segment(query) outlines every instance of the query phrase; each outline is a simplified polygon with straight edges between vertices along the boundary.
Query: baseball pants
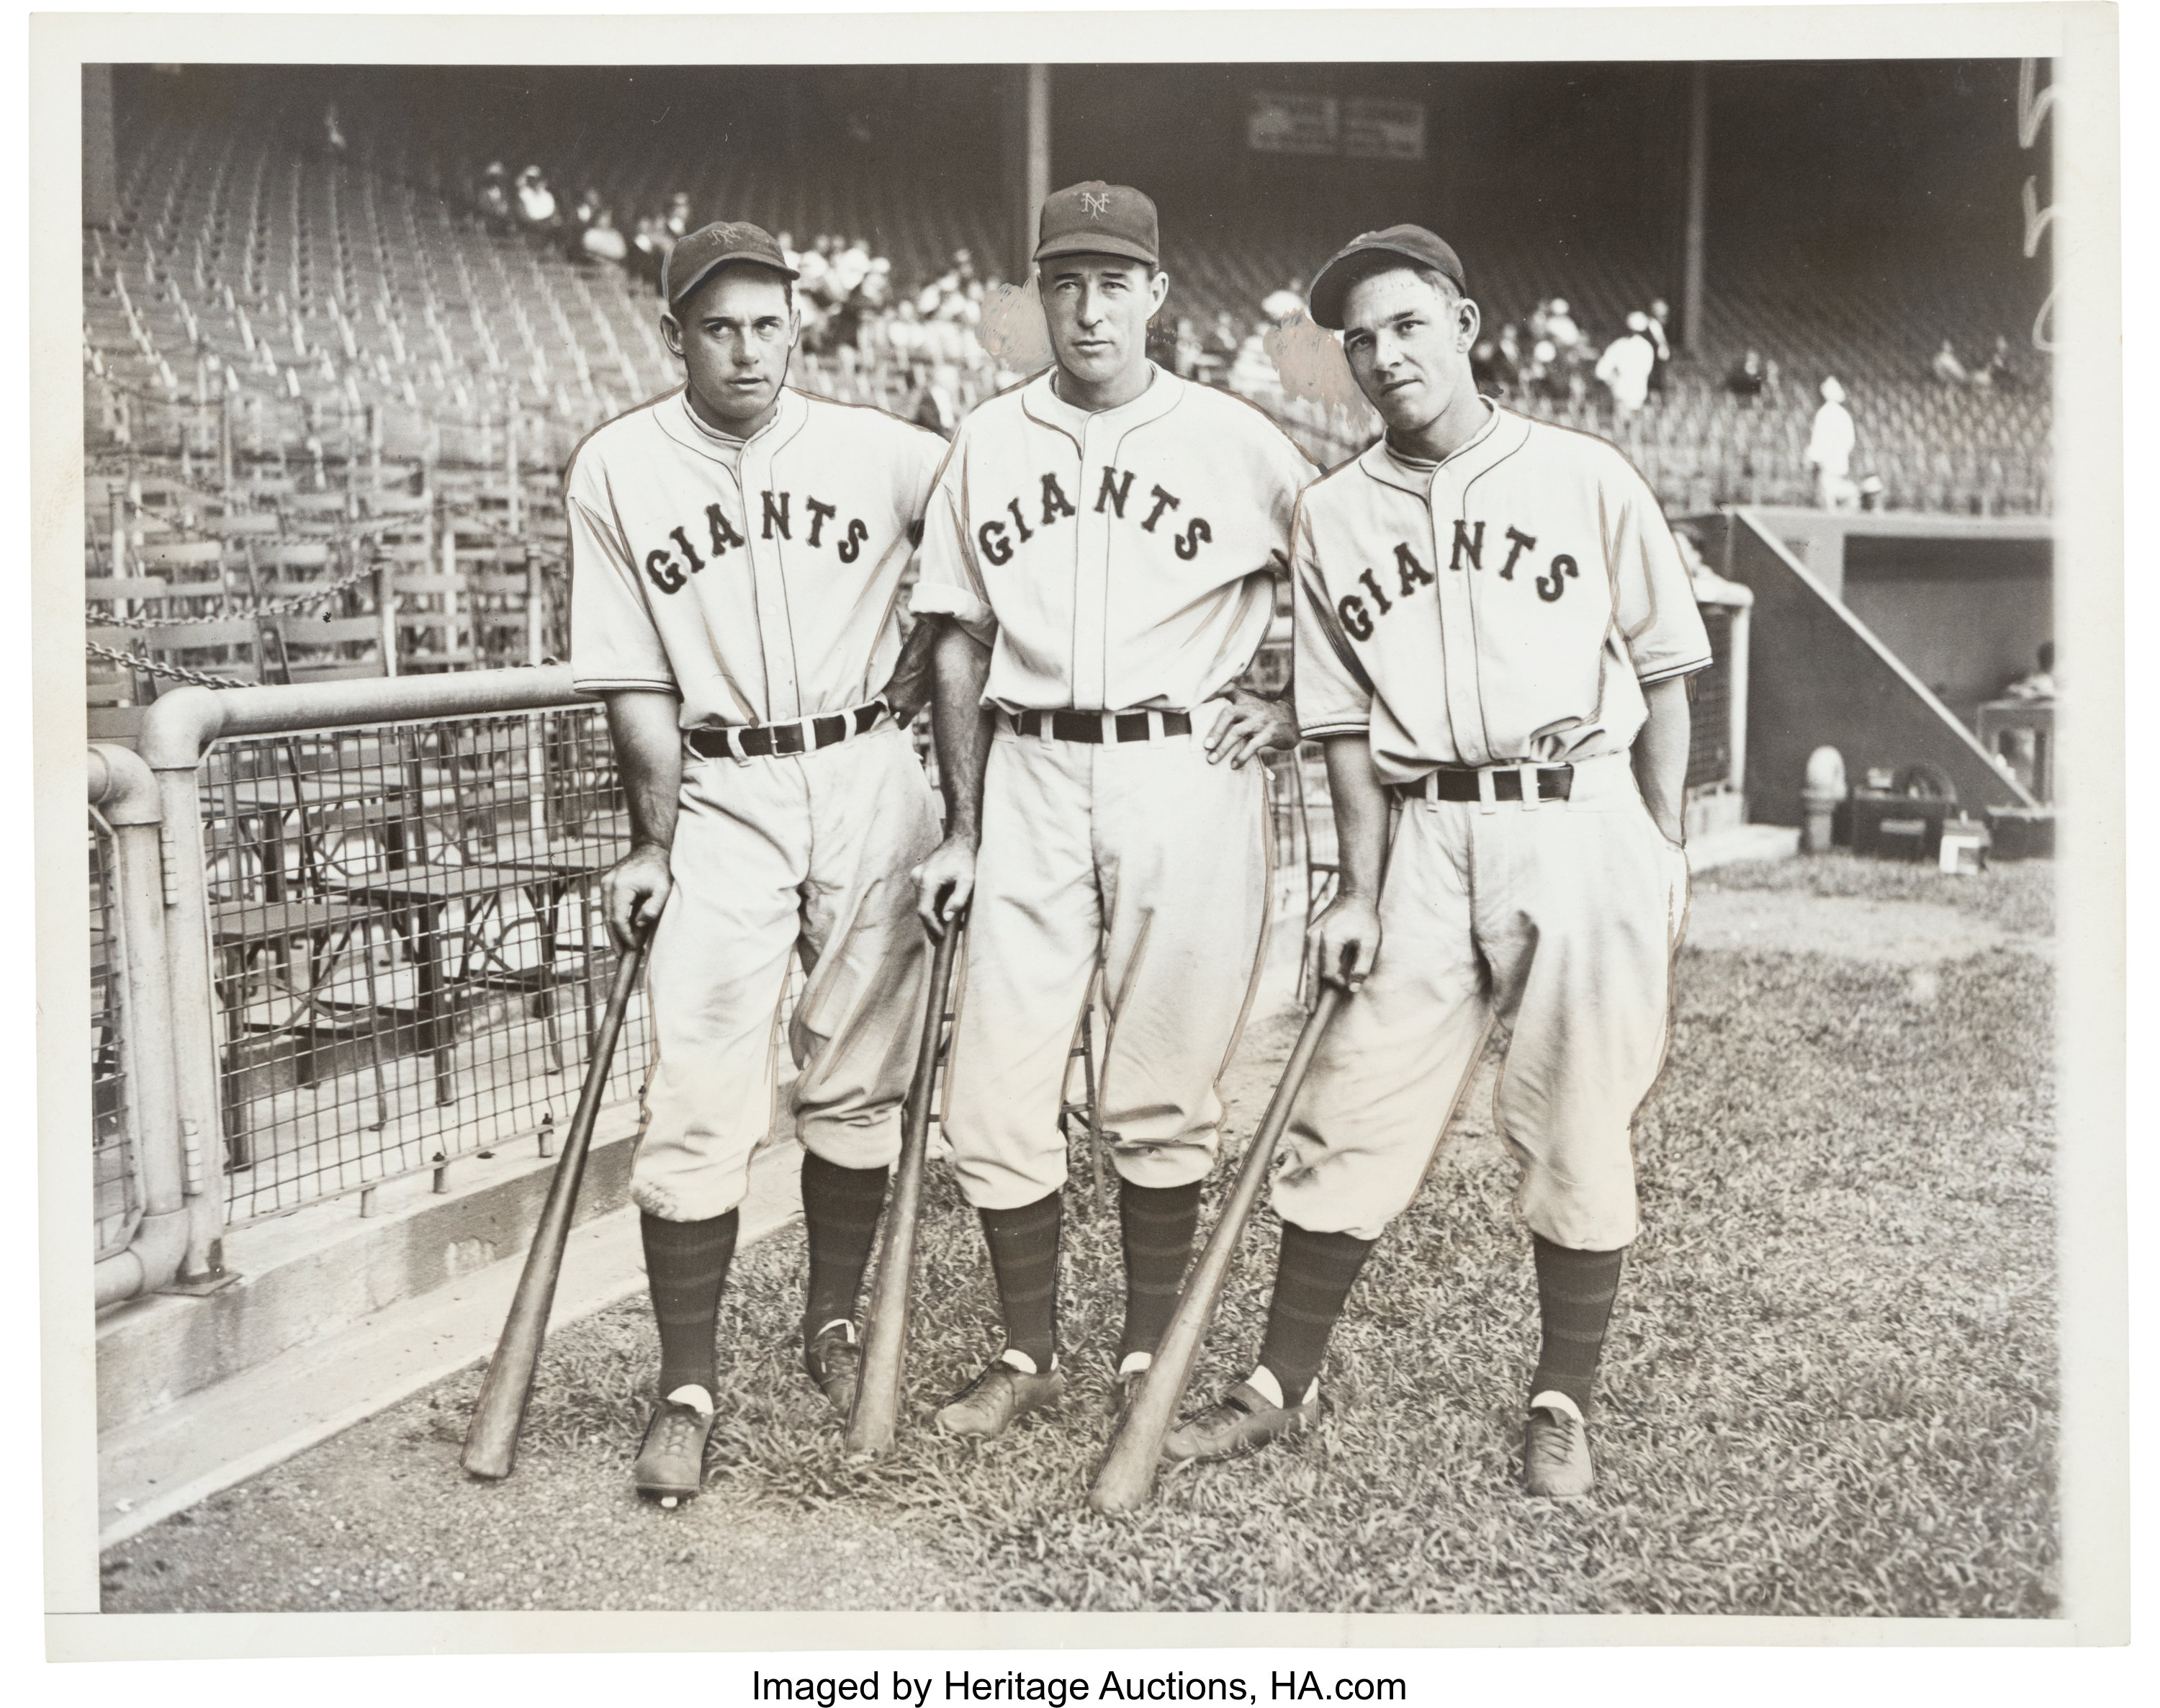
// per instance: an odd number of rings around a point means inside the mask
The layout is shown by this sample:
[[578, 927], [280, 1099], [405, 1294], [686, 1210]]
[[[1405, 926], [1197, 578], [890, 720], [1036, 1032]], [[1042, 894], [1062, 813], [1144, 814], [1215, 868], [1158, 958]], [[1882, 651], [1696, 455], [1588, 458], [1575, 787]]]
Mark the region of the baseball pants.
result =
[[1380, 901], [1381, 944], [1373, 971], [1325, 1038], [1290, 1126], [1272, 1199], [1282, 1217], [1311, 1231], [1375, 1238], [1412, 1201], [1477, 1059], [1489, 1023], [1511, 1030], [1495, 1096], [1495, 1126], [1523, 1167], [1517, 1207], [1531, 1230], [1560, 1246], [1598, 1252], [1627, 1246], [1638, 1233], [1631, 1123], [1661, 1068], [1668, 1031], [1671, 964], [1684, 926], [1688, 879], [1685, 854], [1664, 839], [1643, 805], [1625, 753], [1576, 762], [1568, 801], [1468, 802], [1410, 800], [1398, 815]]
[[791, 958], [799, 953], [806, 978], [787, 1031], [798, 1075], [790, 1114], [804, 1148], [843, 1168], [888, 1166], [899, 1154], [902, 1103], [912, 1073], [928, 973], [926, 938], [917, 916], [911, 870], [936, 846], [940, 831], [929, 786], [905, 732], [889, 724], [828, 748], [791, 757], [686, 759], [672, 863], [675, 882], [650, 951], [649, 988], [656, 1046], [630, 1190], [640, 1207], [671, 1222], [709, 1219], [738, 1206], [746, 1194], [750, 1156], [776, 1126], [780, 1013]]
[[1202, 734], [1102, 745], [1017, 735], [1001, 717], [989, 756], [964, 983], [949, 1072], [946, 1126], [963, 1195], [978, 1208], [1011, 1209], [1057, 1192], [1067, 1180], [1067, 1148], [1058, 1123], [1071, 1050], [1099, 955], [1107, 1029], [1098, 1055], [1097, 1108], [1119, 1174], [1139, 1186], [1168, 1188], [1204, 1177], [1217, 1155], [1223, 1108], [1216, 1088], [1242, 1027], [1264, 944], [1270, 864], [1263, 764], [1209, 765]]

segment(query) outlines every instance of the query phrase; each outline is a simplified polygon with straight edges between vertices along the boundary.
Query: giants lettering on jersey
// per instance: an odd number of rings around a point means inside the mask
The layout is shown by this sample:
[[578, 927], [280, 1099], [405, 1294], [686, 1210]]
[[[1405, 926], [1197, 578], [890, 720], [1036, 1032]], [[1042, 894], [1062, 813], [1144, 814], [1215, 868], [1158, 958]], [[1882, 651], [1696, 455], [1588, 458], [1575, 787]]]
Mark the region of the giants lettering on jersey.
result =
[[[1359, 642], [1371, 639], [1377, 620], [1434, 582], [1434, 574], [1424, 566], [1410, 543], [1399, 543], [1394, 547], [1392, 564], [1380, 573], [1367, 568], [1358, 579], [1371, 599], [1353, 594], [1338, 600], [1337, 610], [1346, 631]], [[1482, 572], [1487, 546], [1487, 522], [1456, 520], [1447, 570], [1456, 573]], [[1580, 578], [1576, 558], [1565, 553], [1551, 555], [1544, 573], [1534, 574], [1528, 582], [1542, 602], [1553, 603], [1563, 597], [1568, 580]], [[1518, 566], [1539, 545], [1535, 537], [1509, 525], [1493, 543], [1508, 547], [1497, 571], [1499, 579], [1515, 583]], [[1395, 582], [1393, 597], [1384, 584], [1384, 578]], [[1534, 571], [1538, 562], [1534, 557], [1524, 567]]]
[[[1031, 527], [1026, 512], [1036, 507], [1036, 496], [1031, 494], [1025, 506], [1019, 496], [1008, 501], [1004, 508], [1011, 523], [994, 519], [984, 522], [977, 529], [977, 543], [985, 560], [995, 566], [1009, 562], [1017, 544], [1022, 544], [1076, 512], [1054, 473], [1040, 476], [1039, 517]], [[1165, 519], [1181, 509], [1182, 500], [1158, 484], [1153, 485], [1144, 501], [1134, 503], [1132, 516], [1128, 519], [1128, 503], [1133, 501], [1136, 475], [1106, 466], [1092, 508], [1136, 523], [1141, 532], [1154, 535]], [[1180, 529], [1174, 520], [1171, 525], [1173, 548], [1178, 558], [1190, 562], [1213, 537], [1207, 519], [1194, 515]]]
[[[707, 506], [702, 522], [678, 525], [666, 535], [673, 545], [648, 551], [643, 560], [644, 573], [661, 593], [672, 595], [707, 565], [708, 556], [701, 553], [693, 535], [703, 539], [712, 562], [747, 544], [718, 502]], [[861, 519], [849, 519], [844, 529], [837, 526], [838, 508], [806, 493], [802, 511], [794, 512], [791, 493], [764, 491], [760, 495], [760, 535], [762, 539], [796, 541], [795, 527], [802, 527], [802, 543], [820, 551], [827, 548], [828, 524], [832, 524], [829, 542], [842, 563], [855, 562], [870, 531]], [[910, 532], [919, 537], [919, 524]]]

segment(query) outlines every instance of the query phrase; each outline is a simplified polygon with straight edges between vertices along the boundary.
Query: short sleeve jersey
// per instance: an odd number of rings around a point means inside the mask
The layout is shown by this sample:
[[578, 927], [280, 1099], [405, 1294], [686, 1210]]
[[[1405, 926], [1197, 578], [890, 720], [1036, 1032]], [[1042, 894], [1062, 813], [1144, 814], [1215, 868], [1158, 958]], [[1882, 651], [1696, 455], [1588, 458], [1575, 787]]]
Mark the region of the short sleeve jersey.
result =
[[671, 392], [601, 426], [577, 449], [565, 480], [573, 555], [572, 609], [574, 682], [581, 693], [644, 687], [679, 693], [683, 728], [791, 721], [861, 704], [885, 682], [899, 657], [901, 586], [920, 537], [922, 512], [947, 446], [935, 435], [875, 408], [846, 405], [784, 388], [772, 421], [735, 449], [714, 439], [690, 415], [685, 392]]
[[1479, 435], [1438, 465], [1412, 464], [1381, 443], [1307, 490], [1301, 503], [1295, 549], [1296, 705], [1307, 737], [1368, 730], [1377, 770], [1386, 781], [1408, 782], [1436, 768], [1586, 759], [1628, 750], [1647, 716], [1642, 685], [1705, 668], [1711, 652], [1687, 573], [1653, 492], [1622, 454], [1607, 441], [1497, 408]]
[[1251, 663], [1271, 620], [1275, 575], [1285, 572], [1296, 494], [1318, 471], [1276, 424], [1249, 402], [1152, 368], [1150, 387], [1130, 403], [1090, 414], [1058, 399], [1049, 371], [979, 406], [963, 424], [927, 511], [916, 611], [947, 613], [994, 650], [985, 698], [1008, 709], [1190, 709], [1233, 683]]

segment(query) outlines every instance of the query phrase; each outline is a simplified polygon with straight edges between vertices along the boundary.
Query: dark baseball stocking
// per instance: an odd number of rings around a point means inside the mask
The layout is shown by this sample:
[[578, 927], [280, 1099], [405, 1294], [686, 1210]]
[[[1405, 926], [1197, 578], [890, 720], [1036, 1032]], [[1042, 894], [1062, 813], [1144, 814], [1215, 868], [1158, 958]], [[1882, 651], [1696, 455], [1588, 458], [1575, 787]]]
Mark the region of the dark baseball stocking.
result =
[[1054, 1192], [1032, 1203], [1008, 1210], [979, 1210], [998, 1287], [1007, 1347], [1031, 1358], [1038, 1372], [1049, 1372], [1056, 1348], [1056, 1314], [1058, 1249], [1062, 1219], [1062, 1194]]
[[719, 1303], [737, 1239], [740, 1212], [732, 1210], [719, 1217], [693, 1222], [672, 1222], [641, 1212], [641, 1223], [650, 1290], [662, 1347], [659, 1392], [663, 1397], [689, 1384], [716, 1394], [715, 1338]]
[[1163, 1188], [1145, 1187], [1120, 1180], [1120, 1218], [1126, 1273], [1126, 1309], [1119, 1356], [1154, 1352], [1174, 1312], [1192, 1253], [1199, 1212], [1201, 1182]]
[[1572, 1250], [1533, 1235], [1540, 1304], [1542, 1339], [1538, 1363], [1531, 1384], [1531, 1397], [1550, 1389], [1566, 1394], [1587, 1416], [1597, 1365], [1622, 1272], [1625, 1249], [1602, 1252]]
[[806, 1339], [834, 1320], [853, 1320], [860, 1285], [869, 1260], [887, 1186], [889, 1170], [884, 1166], [865, 1170], [844, 1168], [812, 1153], [805, 1153], [801, 1171], [801, 1189], [808, 1246], [809, 1275], [803, 1328]]
[[1342, 1313], [1352, 1289], [1376, 1242], [1340, 1233], [1314, 1233], [1286, 1222], [1283, 1223], [1277, 1275], [1259, 1362], [1275, 1376], [1287, 1404], [1301, 1402], [1320, 1370], [1332, 1329]]

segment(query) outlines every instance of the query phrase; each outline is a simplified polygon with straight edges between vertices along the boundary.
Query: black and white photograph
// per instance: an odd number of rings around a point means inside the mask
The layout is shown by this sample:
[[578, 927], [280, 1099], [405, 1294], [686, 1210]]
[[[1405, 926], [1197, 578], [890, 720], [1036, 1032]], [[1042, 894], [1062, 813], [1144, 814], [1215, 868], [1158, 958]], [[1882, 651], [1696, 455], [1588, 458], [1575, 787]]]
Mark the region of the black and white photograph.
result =
[[48, 1508], [50, 1605], [118, 1629], [151, 1614], [720, 1614], [732, 1648], [860, 1643], [823, 1614], [911, 1615], [955, 1648], [992, 1640], [954, 1615], [1182, 1615], [1161, 1643], [1286, 1642], [1303, 1616], [1378, 1616], [1372, 1643], [1445, 1643], [1454, 1615], [1504, 1644], [1563, 1616], [1694, 1616], [1696, 1642], [2120, 1642], [2127, 1544], [2079, 1516], [2121, 1472], [2121, 1217], [2085, 1218], [2122, 1170], [2120, 676], [2120, 517], [2094, 508], [2065, 444], [2114, 444], [2114, 392], [2071, 421], [2069, 350], [2116, 350], [2118, 299], [2080, 290], [2066, 245], [2116, 241], [2111, 130], [2078, 195], [2063, 151], [2115, 96], [2110, 8], [2064, 5], [1854, 53], [1855, 29], [1748, 54], [1647, 13], [1642, 42], [1520, 11], [1468, 46], [1439, 12], [1303, 41], [1238, 14], [1109, 14], [1065, 40], [778, 19], [740, 55], [653, 20], [392, 20], [312, 49], [301, 19], [90, 49], [44, 41], [69, 128], [43, 160], [80, 213], [45, 370], [71, 408], [37, 544], [43, 838], [40, 960], [72, 970], [39, 1020], [47, 1225], [46, 1378], [80, 1387], [79, 1427], [46, 1446], [80, 1498]]

